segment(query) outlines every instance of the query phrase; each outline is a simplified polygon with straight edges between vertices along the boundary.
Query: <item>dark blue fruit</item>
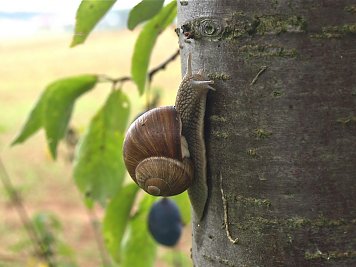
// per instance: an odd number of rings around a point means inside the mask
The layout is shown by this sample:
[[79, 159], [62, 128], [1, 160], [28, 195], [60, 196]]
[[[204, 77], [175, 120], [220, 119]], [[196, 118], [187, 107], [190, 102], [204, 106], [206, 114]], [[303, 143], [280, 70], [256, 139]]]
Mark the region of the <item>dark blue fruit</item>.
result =
[[167, 198], [163, 198], [153, 204], [149, 213], [148, 220], [148, 224], [149, 230], [151, 234], [157, 243], [167, 246], [174, 246], [178, 241], [180, 237], [183, 227], [181, 218], [179, 210], [175, 202]]

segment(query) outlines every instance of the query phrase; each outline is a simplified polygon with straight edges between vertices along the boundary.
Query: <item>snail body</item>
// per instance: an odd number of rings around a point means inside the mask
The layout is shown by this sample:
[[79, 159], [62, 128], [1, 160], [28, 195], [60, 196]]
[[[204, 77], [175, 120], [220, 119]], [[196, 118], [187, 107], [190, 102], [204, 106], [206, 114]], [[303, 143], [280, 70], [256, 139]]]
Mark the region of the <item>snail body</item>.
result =
[[175, 104], [182, 121], [182, 133], [186, 138], [194, 167], [194, 178], [192, 184], [188, 189], [189, 198], [194, 212], [197, 218], [201, 220], [203, 216], [206, 202], [208, 198], [208, 191], [206, 170], [207, 166], [206, 153], [204, 137], [204, 119], [205, 115], [207, 94], [209, 90], [215, 90], [212, 86], [209, 86], [215, 82], [206, 78], [202, 70], [194, 74], [192, 72], [191, 57], [189, 54], [187, 65], [187, 71], [179, 87]]
[[130, 175], [138, 185], [150, 194], [158, 196], [169, 196], [179, 194], [188, 189], [189, 195], [194, 212], [198, 218], [202, 219], [208, 192], [206, 177], [206, 155], [204, 139], [204, 120], [207, 94], [210, 89], [214, 90], [210, 85], [214, 83], [205, 77], [202, 71], [192, 74], [191, 57], [189, 53], [186, 73], [179, 87], [176, 99], [175, 106], [171, 106], [155, 108], [145, 113], [135, 120], [129, 128], [124, 143], [124, 161]]

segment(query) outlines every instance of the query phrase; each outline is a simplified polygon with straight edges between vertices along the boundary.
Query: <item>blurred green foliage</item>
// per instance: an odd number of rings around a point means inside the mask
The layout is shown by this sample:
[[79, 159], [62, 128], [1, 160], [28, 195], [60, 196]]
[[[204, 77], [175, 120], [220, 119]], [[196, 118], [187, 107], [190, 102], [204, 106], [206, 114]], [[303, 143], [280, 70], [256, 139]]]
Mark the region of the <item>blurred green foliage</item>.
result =
[[[96, 202], [105, 207], [105, 214], [102, 224], [102, 233], [106, 247], [114, 262], [112, 266], [131, 266], [150, 267], [155, 265], [157, 245], [150, 235], [147, 228], [147, 216], [151, 206], [156, 198], [149, 195], [139, 198], [138, 187], [133, 182], [123, 186], [126, 172], [122, 156], [122, 146], [130, 112], [131, 100], [123, 92], [117, 82], [100, 75], [81, 75], [58, 80], [47, 86], [32, 110], [20, 133], [14, 140], [13, 144], [22, 143], [40, 129], [44, 128], [49, 149], [53, 158], [56, 157], [58, 144], [66, 134], [74, 106], [83, 94], [93, 89], [100, 82], [111, 82], [112, 89], [105, 103], [91, 120], [85, 133], [77, 145], [74, 161], [74, 178], [78, 188], [82, 193], [85, 202], [90, 209]], [[148, 68], [153, 48], [159, 36], [173, 21], [176, 16], [177, 5], [175, 0], [163, 7], [163, 0], [143, 0], [132, 9], [129, 15], [128, 28], [133, 29], [140, 23], [147, 21], [141, 30], [133, 50], [131, 74], [141, 96], [144, 92], [147, 85]], [[60, 221], [50, 214], [42, 213], [35, 216], [32, 223], [38, 232], [45, 247], [45, 253], [58, 259], [59, 266], [76, 266], [74, 258], [75, 252], [58, 239], [58, 235], [61, 229]], [[110, 9], [116, 1], [112, 0], [104, 1], [82, 0], [77, 12], [75, 29], [71, 46], [83, 43], [99, 21]], [[178, 204], [185, 225], [190, 222], [190, 206], [188, 197], [186, 193], [171, 198]], [[168, 254], [165, 261], [174, 266], [190, 266], [190, 260], [178, 253]], [[67, 261], [59, 260], [63, 256]], [[136, 204], [138, 209], [133, 209]]]

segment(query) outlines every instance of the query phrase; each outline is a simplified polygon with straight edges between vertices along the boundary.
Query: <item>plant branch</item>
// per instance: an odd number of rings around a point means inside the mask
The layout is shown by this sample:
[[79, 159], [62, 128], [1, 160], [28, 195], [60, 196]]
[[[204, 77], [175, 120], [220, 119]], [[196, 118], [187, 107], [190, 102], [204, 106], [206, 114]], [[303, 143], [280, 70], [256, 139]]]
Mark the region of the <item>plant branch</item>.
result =
[[156, 67], [149, 71], [148, 78], [149, 83], [151, 83], [155, 74], [160, 71], [165, 69], [168, 64], [176, 59], [180, 53], [180, 52], [178, 49], [177, 51], [163, 62]]
[[111, 261], [107, 253], [100, 230], [99, 220], [98, 219], [96, 214], [94, 210], [89, 210], [91, 209], [86, 208], [87, 212], [93, 231], [95, 239], [100, 255], [103, 266], [107, 267], [112, 266]]
[[19, 215], [21, 221], [32, 243], [39, 247], [35, 250], [35, 254], [44, 257], [49, 266], [55, 266], [52, 261], [49, 255], [47, 255], [45, 246], [38, 235], [35, 228], [32, 224], [29, 216], [18, 193], [12, 183], [9, 175], [1, 158], [0, 159], [0, 178], [3, 185], [7, 192]]
[[[151, 83], [153, 79], [154, 76], [160, 71], [165, 69], [169, 63], [170, 63], [176, 59], [180, 53], [180, 52], [178, 49], [177, 51], [164, 61], [156, 67], [150, 70], [148, 74], [148, 82]], [[117, 84], [118, 84], [122, 85], [123, 83], [128, 81], [132, 81], [132, 77], [130, 76], [122, 76], [117, 78], [113, 78], [106, 75], [101, 75], [100, 77], [102, 82], [110, 82], [112, 83], [114, 88], [116, 88]]]

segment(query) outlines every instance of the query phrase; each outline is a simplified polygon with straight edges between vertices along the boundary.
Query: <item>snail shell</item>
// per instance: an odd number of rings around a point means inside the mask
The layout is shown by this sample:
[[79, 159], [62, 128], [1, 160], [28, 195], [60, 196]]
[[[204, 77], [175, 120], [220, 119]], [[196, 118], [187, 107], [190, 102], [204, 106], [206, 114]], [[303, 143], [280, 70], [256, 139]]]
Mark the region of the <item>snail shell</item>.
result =
[[127, 132], [124, 142], [123, 151], [125, 164], [128, 171], [133, 180], [143, 189], [149, 194], [157, 196], [170, 196], [179, 194], [186, 190], [191, 184], [193, 179], [193, 165], [189, 157], [188, 145], [182, 133], [182, 122], [176, 110], [173, 106], [167, 106], [165, 107], [155, 108], [143, 114], [132, 123]]

